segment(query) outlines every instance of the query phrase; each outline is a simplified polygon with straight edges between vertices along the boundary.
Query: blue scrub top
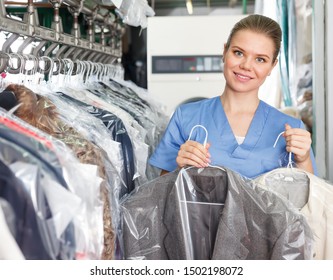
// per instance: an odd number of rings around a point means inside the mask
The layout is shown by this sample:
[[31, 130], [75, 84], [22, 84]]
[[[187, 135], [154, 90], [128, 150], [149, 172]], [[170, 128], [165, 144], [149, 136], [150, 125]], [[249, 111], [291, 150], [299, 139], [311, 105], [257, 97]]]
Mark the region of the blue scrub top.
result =
[[[235, 171], [248, 178], [253, 178], [273, 169], [281, 167], [286, 167], [288, 163], [288, 152], [286, 152], [286, 143], [284, 137], [280, 137], [275, 148], [273, 146], [279, 134], [285, 130], [285, 124], [287, 123], [294, 128], [305, 128], [304, 123], [300, 120], [285, 114], [264, 102], [260, 101], [243, 143], [239, 145], [236, 140], [228, 121], [219, 96], [212, 98], [203, 100], [196, 102], [184, 104], [178, 107], [174, 113], [158, 146], [149, 160], [150, 164], [158, 168], [171, 172], [177, 168], [176, 158], [181, 145], [188, 140], [192, 128], [196, 125], [202, 125], [207, 129], [208, 135], [208, 142], [212, 145], [209, 149], [211, 156], [211, 165], [224, 166]], [[193, 131], [190, 139], [204, 144], [206, 133], [201, 127], [197, 127]], [[311, 158], [315, 173], [317, 175], [317, 170], [313, 152], [311, 149]]]

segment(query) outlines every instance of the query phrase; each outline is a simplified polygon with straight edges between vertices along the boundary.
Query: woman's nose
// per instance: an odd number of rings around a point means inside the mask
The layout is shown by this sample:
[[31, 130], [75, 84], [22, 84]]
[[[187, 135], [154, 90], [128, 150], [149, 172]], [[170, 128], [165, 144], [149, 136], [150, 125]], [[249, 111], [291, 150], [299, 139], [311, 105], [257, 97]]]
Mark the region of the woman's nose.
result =
[[248, 58], [244, 58], [240, 65], [241, 68], [245, 70], [251, 70], [252, 66], [252, 63], [250, 59]]

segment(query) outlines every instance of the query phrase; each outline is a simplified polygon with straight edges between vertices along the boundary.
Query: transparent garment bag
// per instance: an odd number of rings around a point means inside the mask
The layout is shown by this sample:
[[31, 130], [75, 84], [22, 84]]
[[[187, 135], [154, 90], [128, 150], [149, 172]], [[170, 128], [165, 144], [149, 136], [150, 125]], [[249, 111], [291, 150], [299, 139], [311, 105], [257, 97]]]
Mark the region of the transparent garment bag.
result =
[[122, 218], [125, 254], [125, 258], [132, 259], [297, 259], [312, 259], [313, 233], [305, 219], [290, 202], [273, 193], [260, 188], [253, 182], [226, 168], [216, 167], [197, 168], [192, 167], [180, 169], [162, 176], [142, 186], [122, 202]]
[[[15, 95], [19, 104], [14, 113], [14, 114], [57, 139], [70, 148], [78, 160], [83, 164], [94, 165], [98, 168], [98, 176], [104, 180], [98, 181], [100, 184], [100, 190], [95, 190], [101, 193], [101, 198], [104, 204], [103, 209], [104, 231], [105, 231], [104, 238], [105, 244], [102, 256], [103, 259], [112, 259], [114, 254], [115, 240], [114, 241], [115, 233], [113, 229], [113, 223], [117, 223], [118, 217], [111, 209], [116, 203], [113, 201], [114, 197], [113, 193], [116, 187], [115, 183], [117, 176], [115, 171], [112, 172], [113, 168], [105, 151], [91, 141], [91, 134], [89, 132], [95, 120], [93, 117], [87, 121], [86, 130], [83, 131], [84, 124], [84, 116], [76, 119], [77, 114], [76, 109], [68, 108], [64, 115], [74, 117], [69, 121], [63, 119], [57, 107], [46, 97], [35, 93], [25, 86], [13, 84], [7, 87], [8, 91], [10, 89]], [[120, 149], [116, 142], [114, 146], [106, 149], [114, 154], [113, 160], [117, 161], [117, 153], [113, 153]], [[48, 90], [41, 90], [45, 95]], [[117, 219], [110, 218], [114, 214]], [[104, 143], [109, 138], [106, 136]], [[95, 256], [94, 258], [100, 258]]]
[[[47, 259], [73, 259], [83, 254], [90, 257], [99, 258], [103, 245], [103, 225], [101, 201], [96, 188], [99, 188], [100, 180], [97, 174], [97, 166], [80, 165], [71, 152], [62, 142], [56, 140], [17, 118], [1, 111], [1, 160], [14, 168], [17, 176], [21, 176], [24, 181], [29, 194], [31, 194], [31, 200], [36, 202], [33, 207], [40, 225], [39, 230], [48, 254]], [[93, 192], [93, 196], [85, 197], [91, 191]], [[70, 204], [72, 209], [67, 210]], [[87, 250], [89, 246], [93, 251]]]
[[[6, 205], [9, 204], [4, 200], [0, 198], [0, 227], [1, 229], [0, 234], [0, 238], [2, 242], [0, 244], [0, 260], [24, 260], [25, 258], [23, 254], [13, 236], [13, 232], [10, 228], [10, 224], [12, 221], [7, 222], [9, 217], [9, 221], [11, 217], [10, 213], [11, 214], [13, 211], [10, 205]], [[15, 219], [15, 217], [12, 218]], [[5, 210], [2, 209], [4, 208]]]
[[313, 233], [314, 238], [313, 251], [313, 258], [317, 260], [329, 259], [333, 259], [333, 244], [330, 237], [333, 235], [333, 185], [329, 182], [315, 175], [295, 167], [281, 167], [261, 175], [254, 179], [259, 187], [270, 191], [290, 201], [299, 212], [304, 216], [310, 227]]
[[148, 158], [148, 145], [144, 141], [146, 133], [145, 129], [136, 122], [127, 112], [116, 106], [112, 104], [107, 102], [85, 89], [78, 90], [71, 88], [68, 86], [63, 86], [57, 90], [83, 102], [94, 106], [101, 109], [112, 112], [122, 120], [131, 139], [135, 154], [134, 162], [136, 171], [133, 180], [138, 181], [138, 185], [139, 183], [147, 181], [145, 171]]

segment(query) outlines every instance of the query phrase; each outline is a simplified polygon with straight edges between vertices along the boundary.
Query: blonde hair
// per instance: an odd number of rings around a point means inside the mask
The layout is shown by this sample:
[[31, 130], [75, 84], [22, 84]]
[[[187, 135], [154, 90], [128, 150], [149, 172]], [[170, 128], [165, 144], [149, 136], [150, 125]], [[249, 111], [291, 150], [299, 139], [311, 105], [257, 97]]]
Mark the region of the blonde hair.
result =
[[271, 18], [261, 15], [255, 14], [245, 17], [235, 24], [229, 35], [226, 45], [226, 49], [229, 49], [231, 41], [234, 35], [239, 31], [244, 30], [248, 30], [259, 33], [265, 35], [272, 40], [275, 48], [272, 63], [274, 63], [280, 51], [282, 36], [282, 31], [279, 24]]

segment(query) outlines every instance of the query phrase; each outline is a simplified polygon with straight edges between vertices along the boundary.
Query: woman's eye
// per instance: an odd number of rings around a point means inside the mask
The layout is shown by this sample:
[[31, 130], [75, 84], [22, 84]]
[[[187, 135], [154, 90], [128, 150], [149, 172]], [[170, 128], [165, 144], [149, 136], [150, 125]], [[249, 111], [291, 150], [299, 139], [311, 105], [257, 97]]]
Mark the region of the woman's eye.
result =
[[242, 56], [243, 55], [241, 51], [236, 51], [234, 52], [236, 56]]
[[263, 58], [259, 58], [261, 57], [257, 58], [257, 61], [261, 63], [265, 62], [265, 59]]

